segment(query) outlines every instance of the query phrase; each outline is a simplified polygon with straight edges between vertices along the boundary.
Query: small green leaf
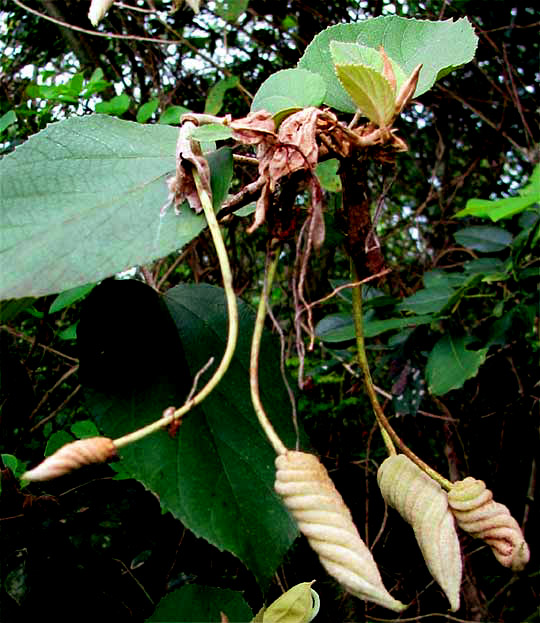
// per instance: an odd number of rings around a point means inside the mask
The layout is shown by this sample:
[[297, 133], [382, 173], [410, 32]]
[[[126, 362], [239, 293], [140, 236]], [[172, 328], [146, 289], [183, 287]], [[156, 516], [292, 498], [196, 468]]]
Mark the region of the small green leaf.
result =
[[156, 98], [149, 101], [144, 104], [138, 109], [136, 117], [137, 122], [144, 123], [149, 120], [154, 113], [157, 109], [159, 104], [159, 99]]
[[379, 320], [364, 320], [364, 336], [367, 338], [374, 337], [387, 331], [391, 330], [409, 328], [414, 328], [420, 325], [432, 323], [433, 318], [431, 314], [421, 315], [400, 318], [394, 318]]
[[95, 109], [96, 113], [106, 114], [116, 116], [121, 116], [128, 110], [131, 102], [130, 98], [127, 94], [123, 94], [114, 97], [110, 100], [103, 102], [96, 103]]
[[228, 89], [232, 89], [238, 86], [241, 80], [236, 76], [230, 76], [219, 81], [210, 89], [206, 99], [204, 113], [212, 115], [217, 115], [223, 106], [224, 97]]
[[500, 251], [509, 246], [512, 242], [513, 236], [506, 230], [498, 227], [490, 226], [471, 226], [459, 230], [455, 232], [454, 236], [457, 242], [463, 246], [474, 250], [487, 253]]
[[466, 348], [474, 339], [463, 336], [457, 337], [450, 335], [446, 335], [437, 342], [429, 355], [426, 370], [426, 375], [430, 392], [435, 395], [442, 395], [452, 390], [461, 388], [466, 380], [476, 376], [479, 368], [485, 360], [488, 349], [486, 348], [474, 351]]
[[17, 119], [16, 114], [13, 110], [10, 110], [0, 117], [0, 134], [6, 130], [12, 124], [16, 123]]
[[46, 457], [51, 455], [64, 445], [72, 442], [76, 439], [66, 431], [59, 431], [52, 434], [48, 439], [44, 453]]
[[232, 590], [193, 584], [188, 584], [166, 595], [159, 603], [151, 617], [147, 619], [148, 622], [163, 623], [167, 622], [176, 623], [219, 623], [221, 611], [226, 615], [230, 623], [246, 623], [252, 619], [253, 614], [240, 593]]
[[162, 124], [171, 125], [179, 125], [181, 116], [192, 111], [182, 106], [171, 106], [164, 110], [161, 115], [159, 119], [158, 123]]
[[25, 464], [20, 461], [14, 455], [10, 454], [1, 454], [1, 458], [3, 463], [5, 467], [11, 470], [16, 477], [20, 476], [26, 469]]
[[262, 619], [263, 623], [307, 623], [311, 620], [314, 607], [311, 586], [313, 582], [304, 582], [294, 586], [282, 595], [269, 606], [266, 609]]
[[337, 172], [340, 164], [338, 160], [334, 158], [318, 163], [315, 172], [323, 189], [324, 189], [330, 192], [340, 192], [342, 189], [342, 185], [341, 180]]
[[316, 336], [325, 342], [331, 343], [349, 341], [355, 339], [355, 329], [353, 319], [351, 313], [337, 313], [325, 316], [316, 326], [315, 331]]
[[394, 116], [395, 104], [395, 92], [389, 82], [382, 74], [367, 66], [347, 64], [348, 65], [336, 65], [336, 73], [341, 83], [359, 110], [373, 122], [380, 127], [388, 126]]
[[89, 420], [82, 420], [84, 421], [79, 421], [73, 424], [70, 429], [74, 436], [79, 439], [91, 438], [92, 437], [99, 436], [100, 432], [97, 428], [93, 421]]
[[86, 297], [96, 285], [94, 282], [90, 284], [85, 284], [60, 293], [53, 301], [49, 309], [49, 314], [55, 313]]
[[419, 290], [412, 295], [406, 298], [398, 305], [398, 309], [411, 312], [418, 314], [423, 314], [436, 313], [442, 310], [446, 305], [454, 293], [454, 289], [447, 286], [438, 286]]
[[218, 0], [216, 3], [215, 13], [228, 22], [233, 23], [245, 12], [248, 6], [249, 0]]
[[505, 272], [505, 267], [504, 263], [501, 259], [493, 257], [484, 257], [465, 262], [463, 265], [463, 269], [469, 274], [481, 274], [485, 275], [496, 274], [500, 274]]
[[215, 123], [203, 125], [198, 127], [192, 132], [191, 137], [196, 140], [201, 142], [226, 140], [232, 137], [232, 130], [230, 127]]
[[[324, 80], [317, 74], [303, 69], [286, 69], [271, 75], [261, 86], [256, 93], [251, 106], [251, 111], [264, 109], [273, 114], [278, 112], [284, 108], [295, 107], [303, 108], [312, 106], [317, 107], [321, 105], [325, 96], [326, 89]], [[284, 100], [278, 105], [275, 96], [286, 98], [286, 106]]]
[[459, 287], [468, 278], [464, 273], [454, 272], [448, 272], [437, 269], [425, 272], [423, 276], [423, 281], [425, 288], [441, 287], [445, 287], [449, 288], [454, 287]]

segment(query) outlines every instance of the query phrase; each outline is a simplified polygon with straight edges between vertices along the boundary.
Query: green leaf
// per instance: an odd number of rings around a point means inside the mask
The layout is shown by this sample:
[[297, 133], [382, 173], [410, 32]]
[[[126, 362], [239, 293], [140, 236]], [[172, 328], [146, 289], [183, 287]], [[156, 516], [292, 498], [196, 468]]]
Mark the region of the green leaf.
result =
[[219, 623], [221, 611], [226, 615], [230, 623], [246, 623], [252, 619], [253, 614], [241, 594], [233, 590], [204, 586], [193, 584], [189, 584], [165, 596], [159, 603], [155, 611], [147, 621], [158, 623], [172, 622], [177, 623]]
[[485, 360], [488, 349], [486, 348], [474, 351], [466, 348], [474, 339], [463, 336], [457, 337], [450, 335], [446, 335], [437, 342], [429, 355], [426, 370], [426, 376], [430, 392], [435, 395], [442, 395], [452, 390], [461, 388], [466, 380], [476, 376], [479, 368]]
[[249, 4], [249, 0], [218, 0], [216, 3], [216, 14], [228, 22], [233, 23], [245, 12]]
[[[348, 341], [355, 339], [355, 329], [352, 314], [338, 313], [326, 316], [316, 326], [315, 333], [322, 341], [330, 343], [336, 343]], [[429, 314], [401, 318], [379, 319], [375, 319], [369, 314], [365, 314], [363, 328], [365, 337], [370, 338], [391, 330], [413, 327], [423, 324], [429, 324], [434, 318]]]
[[424, 64], [415, 93], [415, 97], [428, 90], [436, 80], [457, 67], [472, 60], [477, 46], [477, 37], [467, 19], [436, 21], [409, 19], [396, 16], [387, 16], [364, 20], [353, 24], [341, 24], [328, 28], [317, 35], [307, 48], [297, 66], [320, 74], [325, 80], [327, 91], [324, 103], [341, 111], [353, 113], [356, 107], [335, 76], [330, 48], [330, 42], [335, 41], [355, 43], [377, 49], [382, 45], [387, 55], [402, 68], [408, 76], [419, 63]]
[[161, 115], [159, 119], [158, 123], [162, 124], [175, 125], [179, 125], [181, 116], [192, 111], [189, 109], [182, 106], [171, 106], [164, 110]]
[[217, 115], [223, 106], [224, 98], [227, 90], [238, 87], [240, 80], [237, 76], [230, 76], [219, 81], [210, 89], [206, 99], [204, 113], [212, 115]]
[[316, 326], [315, 333], [322, 341], [331, 343], [349, 341], [355, 339], [355, 329], [353, 319], [351, 313], [338, 313], [325, 316]]
[[92, 290], [96, 284], [92, 283], [76, 287], [61, 293], [54, 299], [49, 309], [49, 313], [55, 313], [86, 297]]
[[391, 330], [409, 328], [414, 328], [420, 325], [432, 323], [433, 318], [431, 314], [421, 315], [400, 318], [394, 318], [379, 320], [368, 320], [364, 322], [364, 336], [367, 338], [374, 337], [387, 331]]
[[96, 113], [106, 114], [116, 116], [121, 116], [128, 110], [131, 102], [130, 97], [126, 94], [122, 94], [112, 98], [112, 99], [105, 102], [100, 102], [96, 104], [95, 109]]
[[481, 274], [485, 275], [498, 274], [503, 274], [505, 271], [505, 267], [504, 263], [501, 259], [493, 257], [484, 257], [468, 261], [463, 264], [463, 269], [469, 274]]
[[490, 226], [471, 226], [459, 230], [455, 232], [454, 236], [457, 242], [463, 246], [474, 250], [487, 253], [500, 251], [509, 246], [512, 242], [512, 235], [506, 230], [498, 227]]
[[540, 203], [540, 165], [536, 165], [527, 185], [522, 188], [519, 192], [519, 196], [492, 200], [487, 200], [476, 198], [468, 200], [465, 208], [457, 213], [456, 217], [474, 216], [477, 217], [486, 217], [495, 222], [499, 220], [511, 217], [522, 212], [532, 205]]
[[74, 436], [79, 439], [91, 438], [100, 435], [100, 433], [93, 421], [89, 420], [82, 420], [84, 421], [79, 421], [73, 424], [70, 429]]
[[156, 98], [149, 101], [144, 104], [138, 109], [136, 117], [137, 122], [144, 123], [149, 120], [154, 113], [157, 109], [159, 104], [159, 99]]
[[341, 83], [359, 110], [374, 123], [380, 127], [386, 127], [391, 121], [394, 115], [395, 103], [395, 92], [389, 82], [383, 75], [367, 66], [357, 65], [336, 65], [336, 73]]
[[215, 123], [203, 125], [198, 127], [192, 132], [191, 137], [196, 140], [201, 142], [212, 141], [226, 140], [232, 137], [232, 130], [230, 127]]
[[5, 467], [11, 470], [16, 477], [18, 477], [26, 471], [26, 467], [24, 463], [11, 454], [1, 454], [0, 456]]
[[16, 114], [13, 110], [10, 110], [0, 117], [0, 134], [6, 130], [12, 124], [16, 123], [17, 119]]
[[342, 188], [341, 180], [338, 174], [338, 171], [340, 164], [338, 160], [333, 158], [317, 164], [315, 172], [323, 189], [332, 192], [340, 192]]
[[325, 84], [323, 79], [315, 73], [302, 69], [286, 69], [273, 74], [263, 83], [256, 93], [251, 106], [251, 111], [264, 109], [273, 114], [277, 113], [286, 108], [302, 108], [312, 106], [319, 107], [325, 96]]
[[46, 457], [51, 455], [63, 446], [74, 441], [76, 439], [66, 431], [57, 431], [50, 436], [47, 442], [44, 454]]
[[468, 277], [464, 273], [454, 272], [447, 272], [439, 269], [435, 269], [430, 271], [425, 272], [423, 276], [423, 283], [426, 288], [441, 287], [448, 287], [446, 288], [459, 287]]
[[[66, 290], [76, 286], [93, 282], [132, 266], [149, 262], [177, 250], [194, 238], [205, 227], [205, 218], [184, 207], [178, 216], [171, 207], [164, 214], [160, 211], [167, 202], [169, 192], [166, 181], [175, 170], [175, 155], [178, 129], [162, 125], [142, 125], [99, 115], [78, 117], [50, 125], [0, 161], [0, 271], [3, 276], [0, 291], [0, 298], [12, 298], [33, 295], [37, 296]], [[214, 185], [227, 183], [232, 166], [230, 150], [220, 150], [208, 156]], [[226, 195], [222, 189], [214, 189], [214, 201]], [[8, 268], [17, 265], [17, 272]]]
[[[261, 429], [252, 408], [249, 386], [249, 357], [254, 314], [246, 305], [239, 302], [240, 321], [238, 346], [228, 372], [208, 398], [185, 418], [175, 438], [163, 430], [121, 450], [121, 468], [158, 495], [163, 508], [182, 521], [186, 527], [218, 547], [234, 553], [254, 574], [262, 587], [268, 583], [297, 532], [294, 522], [273, 490], [275, 453]], [[204, 285], [181, 285], [170, 290], [162, 297], [171, 315], [159, 309], [160, 298], [152, 289], [138, 282], [106, 281], [86, 299], [79, 327], [80, 372], [89, 407], [105, 435], [115, 438], [159, 418], [166, 406], [183, 404], [195, 375], [213, 356], [214, 362], [198, 383], [201, 388], [217, 366], [224, 351], [227, 331], [224, 295], [220, 288]], [[279, 347], [267, 335], [263, 340], [259, 370], [262, 399], [272, 422], [288, 447], [295, 447], [296, 439], [290, 415], [291, 407], [279, 371]], [[140, 335], [140, 326], [149, 327], [148, 335]]]
[[398, 305], [398, 309], [411, 312], [418, 314], [423, 314], [436, 313], [442, 310], [447, 304], [454, 293], [454, 289], [443, 285], [419, 290], [412, 295], [406, 298]]

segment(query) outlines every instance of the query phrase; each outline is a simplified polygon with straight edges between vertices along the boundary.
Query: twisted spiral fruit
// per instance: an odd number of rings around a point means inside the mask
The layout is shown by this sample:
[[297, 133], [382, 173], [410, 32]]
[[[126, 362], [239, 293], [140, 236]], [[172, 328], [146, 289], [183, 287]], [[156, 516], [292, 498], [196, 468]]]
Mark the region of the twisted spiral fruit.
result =
[[462, 563], [459, 542], [452, 514], [448, 507], [448, 498], [446, 492], [407, 457], [402, 454], [388, 457], [381, 465], [378, 472], [378, 481], [381, 492], [387, 503], [398, 511], [401, 516], [412, 526], [419, 546], [430, 573], [444, 591], [451, 605], [451, 610], [456, 611], [459, 607], [459, 596], [462, 573]]
[[276, 458], [277, 471], [275, 489], [296, 520], [300, 530], [307, 538], [311, 546], [318, 555], [323, 567], [350, 592], [361, 599], [368, 600], [394, 611], [402, 611], [406, 606], [391, 596], [384, 586], [379, 572], [371, 553], [362, 540], [353, 522], [351, 514], [324, 467], [314, 455], [295, 451], [288, 451]]
[[22, 479], [30, 481], [40, 481], [49, 480], [65, 474], [82, 466], [93, 463], [105, 462], [116, 455], [116, 449], [112, 440], [104, 437], [94, 437], [79, 440], [66, 444], [46, 459], [33, 469], [24, 473]]
[[467, 476], [464, 480], [456, 482], [448, 494], [449, 504], [460, 528], [469, 533], [476, 538], [481, 538], [491, 547], [496, 558], [503, 566], [512, 568], [515, 572], [523, 569], [529, 560], [530, 552], [519, 525], [506, 506], [494, 501], [492, 492], [488, 490], [484, 482]]

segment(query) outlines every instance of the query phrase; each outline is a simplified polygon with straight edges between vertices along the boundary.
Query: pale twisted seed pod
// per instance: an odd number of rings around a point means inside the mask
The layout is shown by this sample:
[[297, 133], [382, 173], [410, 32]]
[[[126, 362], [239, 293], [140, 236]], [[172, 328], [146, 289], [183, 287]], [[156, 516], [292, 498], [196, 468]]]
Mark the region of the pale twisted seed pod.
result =
[[456, 482], [448, 494], [449, 504], [459, 526], [474, 537], [483, 539], [492, 549], [496, 558], [503, 566], [512, 568], [515, 572], [523, 569], [529, 560], [530, 552], [519, 525], [511, 515], [509, 509], [504, 505], [494, 501], [492, 492], [488, 490], [484, 482], [467, 476], [464, 480]]
[[307, 538], [328, 573], [338, 580], [349, 592], [362, 599], [371, 601], [394, 611], [402, 611], [406, 606], [390, 595], [384, 586], [379, 572], [371, 553], [362, 540], [353, 522], [351, 514], [324, 467], [314, 455], [295, 451], [289, 451], [277, 457], [275, 490], [283, 499], [285, 504], [296, 520], [300, 530]]
[[114, 443], [111, 439], [103, 437], [93, 437], [72, 442], [65, 445], [43, 461], [33, 469], [24, 473], [22, 479], [30, 481], [40, 481], [52, 479], [65, 474], [84, 465], [94, 463], [104, 462], [115, 456], [116, 450]]
[[462, 573], [462, 563], [459, 542], [452, 514], [448, 507], [448, 498], [446, 492], [407, 457], [402, 454], [388, 457], [381, 465], [378, 472], [378, 481], [381, 492], [387, 503], [398, 511], [403, 518], [412, 526], [419, 546], [430, 573], [444, 591], [451, 605], [452, 612], [459, 608], [459, 596]]

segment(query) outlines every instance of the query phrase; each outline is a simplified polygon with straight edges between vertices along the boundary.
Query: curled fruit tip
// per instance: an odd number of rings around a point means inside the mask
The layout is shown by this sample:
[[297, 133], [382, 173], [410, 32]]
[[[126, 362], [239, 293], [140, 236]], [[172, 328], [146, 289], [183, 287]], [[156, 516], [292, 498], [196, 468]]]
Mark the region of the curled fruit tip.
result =
[[515, 571], [521, 571], [529, 561], [530, 552], [520, 527], [506, 506], [494, 501], [492, 492], [488, 489], [483, 481], [471, 477], [467, 477], [461, 481], [456, 482], [448, 494], [449, 505], [461, 529], [469, 533], [474, 537], [482, 539], [489, 545], [500, 564]]
[[65, 474], [84, 465], [108, 461], [116, 455], [116, 447], [111, 439], [104, 437], [91, 437], [93, 438], [82, 439], [66, 444], [46, 459], [33, 469], [28, 471], [23, 474], [22, 479], [29, 481], [40, 481], [49, 480]]

